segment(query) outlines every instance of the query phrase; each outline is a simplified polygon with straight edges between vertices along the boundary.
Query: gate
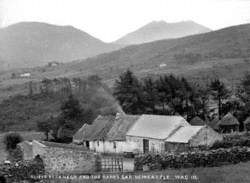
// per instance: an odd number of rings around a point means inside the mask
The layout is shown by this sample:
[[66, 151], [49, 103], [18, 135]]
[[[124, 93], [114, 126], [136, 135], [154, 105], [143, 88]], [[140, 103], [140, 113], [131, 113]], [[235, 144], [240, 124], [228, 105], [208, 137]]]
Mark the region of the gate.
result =
[[123, 158], [121, 157], [102, 157], [101, 162], [101, 166], [102, 172], [123, 172]]

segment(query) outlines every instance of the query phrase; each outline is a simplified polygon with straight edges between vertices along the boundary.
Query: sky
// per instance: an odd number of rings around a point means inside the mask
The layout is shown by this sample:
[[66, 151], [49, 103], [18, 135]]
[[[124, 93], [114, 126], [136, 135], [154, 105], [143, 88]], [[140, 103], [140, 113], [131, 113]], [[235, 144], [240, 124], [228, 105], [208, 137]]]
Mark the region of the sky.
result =
[[27, 21], [32, 21], [45, 22], [58, 25], [71, 25], [82, 30], [103, 41], [107, 42], [111, 42], [140, 27], [152, 21], [156, 21], [163, 20], [167, 22], [176, 22], [180, 21], [191, 20], [215, 30], [233, 25], [241, 24], [250, 22], [250, 0], [0, 0], [0, 27], [4, 27], [18, 22]]

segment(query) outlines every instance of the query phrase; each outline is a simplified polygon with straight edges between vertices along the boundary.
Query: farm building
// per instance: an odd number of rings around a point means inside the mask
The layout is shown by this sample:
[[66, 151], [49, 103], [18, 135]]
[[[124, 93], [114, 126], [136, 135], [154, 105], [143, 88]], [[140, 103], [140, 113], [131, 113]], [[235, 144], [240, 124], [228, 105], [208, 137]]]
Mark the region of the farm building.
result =
[[216, 132], [212, 129], [206, 126], [192, 126], [183, 118], [179, 116], [164, 116], [146, 115], [142, 115], [139, 119], [127, 134], [127, 140], [136, 142], [138, 149], [140, 153], [154, 152], [161, 153], [168, 151], [173, 151], [186, 150], [189, 148], [196, 147], [202, 145], [212, 145], [216, 141], [222, 140], [222, 137]]
[[239, 126], [240, 124], [238, 120], [230, 113], [229, 113], [223, 117], [219, 122], [218, 124], [219, 128], [219, 131], [223, 133], [230, 133], [235, 131], [239, 131]]
[[246, 131], [250, 131], [250, 117], [248, 117], [244, 122], [244, 128]]
[[165, 142], [165, 151], [170, 152], [185, 151], [191, 148], [193, 148], [201, 146], [211, 146], [217, 141], [222, 141], [223, 137], [212, 129], [211, 127], [207, 126], [184, 126], [186, 127], [181, 127], [178, 131], [168, 138]]
[[130, 145], [126, 141], [126, 134], [128, 130], [138, 117], [139, 116], [124, 115], [120, 114], [122, 115], [112, 116], [98, 116], [95, 121], [91, 125], [85, 124], [73, 137], [73, 142], [78, 144], [82, 144], [89, 149], [92, 150], [99, 152], [120, 153], [130, 149]]
[[[157, 153], [162, 153], [167, 151], [171, 151], [174, 149], [179, 150], [179, 148], [168, 147], [173, 146], [183, 146], [183, 144], [187, 147], [196, 147], [200, 145], [212, 145], [214, 142], [222, 139], [221, 135], [220, 135], [211, 128], [206, 126], [191, 126], [185, 119], [180, 116], [178, 116], [143, 115], [137, 116], [129, 115], [121, 115], [117, 116], [99, 116], [92, 125], [85, 125], [77, 132], [73, 138], [74, 143], [82, 144], [90, 149], [98, 152], [115, 153], [133, 152], [134, 153], [146, 153], [150, 152]], [[184, 134], [182, 138], [179, 137]]]
[[206, 124], [205, 121], [200, 118], [200, 117], [197, 116], [193, 118], [189, 123], [193, 126], [202, 126]]

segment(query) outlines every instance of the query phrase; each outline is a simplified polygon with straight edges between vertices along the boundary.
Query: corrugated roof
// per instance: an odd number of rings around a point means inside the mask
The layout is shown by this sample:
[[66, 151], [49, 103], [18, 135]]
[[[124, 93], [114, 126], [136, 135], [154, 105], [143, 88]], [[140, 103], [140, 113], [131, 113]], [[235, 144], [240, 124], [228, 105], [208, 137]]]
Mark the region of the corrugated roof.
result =
[[175, 132], [175, 133], [168, 138], [167, 137], [166, 142], [183, 143], [188, 143], [192, 138], [193, 137], [205, 126], [185, 126], [180, 128]]
[[113, 125], [115, 120], [115, 116], [98, 116], [91, 125], [85, 125], [74, 135], [73, 139], [76, 140], [82, 141], [83, 140], [103, 140], [107, 138], [107, 135], [109, 131], [112, 127]]
[[178, 127], [183, 126], [188, 126], [189, 124], [183, 117], [179, 116], [170, 116], [152, 115], [142, 115], [131, 128], [126, 135], [131, 136], [144, 137], [148, 138], [161, 139], [165, 139], [175, 131]]
[[131, 127], [136, 121], [141, 116], [133, 115], [120, 115], [120, 117], [115, 119], [115, 121], [112, 127], [107, 135], [108, 136], [107, 140], [114, 141], [119, 141], [126, 140], [126, 135], [128, 131]]
[[239, 125], [239, 121], [230, 113], [229, 113], [226, 115], [220, 120], [218, 124], [219, 126], [224, 125], [222, 126], [227, 125]]
[[205, 125], [205, 121], [200, 118], [200, 117], [197, 116], [193, 118], [190, 122], [191, 125], [196, 126], [201, 126]]

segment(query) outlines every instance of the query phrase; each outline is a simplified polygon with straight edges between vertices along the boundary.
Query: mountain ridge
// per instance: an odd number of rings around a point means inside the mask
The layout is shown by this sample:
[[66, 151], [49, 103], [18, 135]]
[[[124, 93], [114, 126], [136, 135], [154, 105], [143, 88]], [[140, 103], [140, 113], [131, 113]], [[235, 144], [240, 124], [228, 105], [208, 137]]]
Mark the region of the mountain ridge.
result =
[[20, 23], [14, 24], [0, 29], [0, 55], [1, 61], [8, 65], [4, 66], [8, 69], [17, 67], [31, 67], [40, 66], [55, 60], [61, 62], [66, 62], [81, 58], [85, 58], [94, 56], [103, 53], [108, 52], [120, 48], [120, 46], [114, 44], [106, 43], [98, 39], [83, 31], [72, 26], [62, 26], [56, 25], [40, 22], [22, 22]]
[[119, 44], [129, 45], [134, 44], [140, 44], [159, 40], [166, 39], [178, 38], [207, 32], [211, 31], [212, 30], [208, 28], [193, 21], [189, 20], [190, 21], [185, 21], [170, 23], [164, 22], [166, 21], [160, 20], [162, 21], [153, 21], [139, 28], [134, 31], [127, 34], [114, 42], [114, 43]]

